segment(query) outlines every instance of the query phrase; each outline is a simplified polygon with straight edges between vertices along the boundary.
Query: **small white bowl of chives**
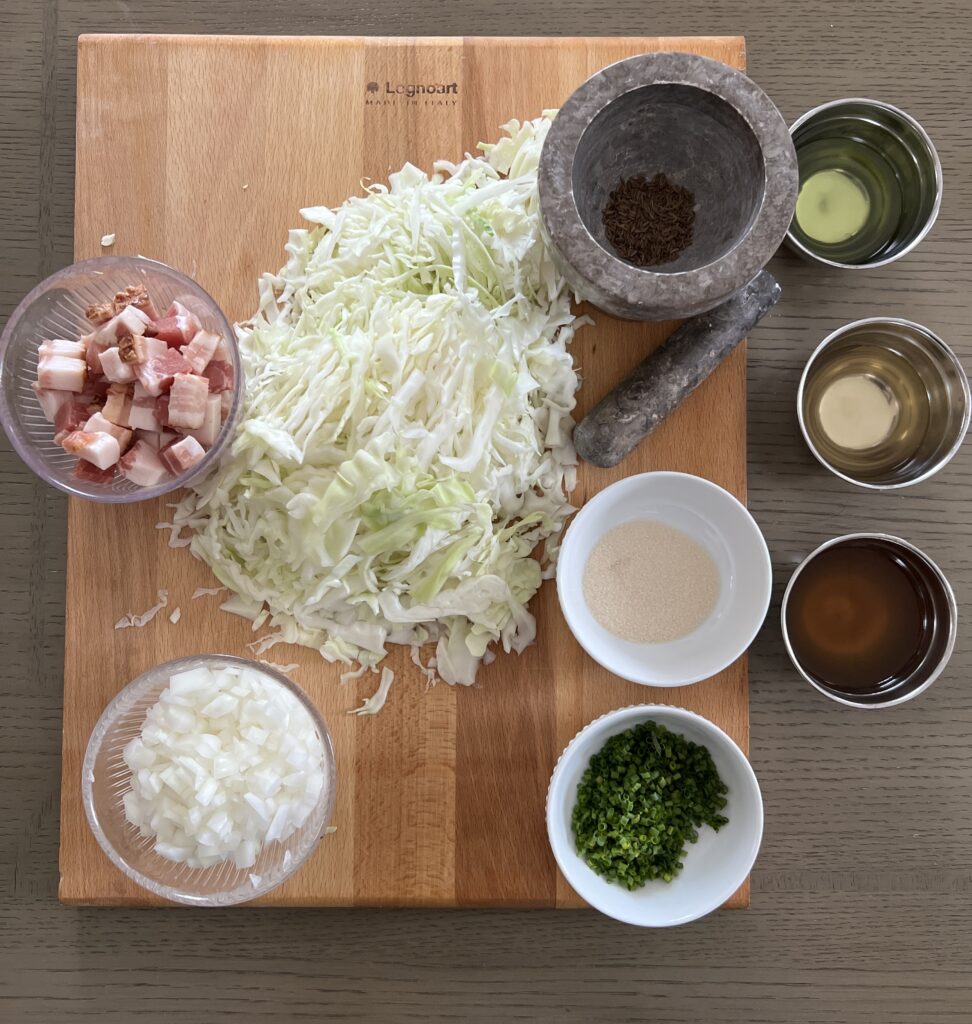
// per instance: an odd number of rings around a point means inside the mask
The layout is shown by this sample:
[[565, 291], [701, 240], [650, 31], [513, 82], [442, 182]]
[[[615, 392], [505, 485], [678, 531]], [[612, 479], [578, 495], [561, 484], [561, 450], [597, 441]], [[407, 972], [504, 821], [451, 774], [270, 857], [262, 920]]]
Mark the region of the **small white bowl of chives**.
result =
[[744, 505], [720, 486], [694, 475], [671, 472], [653, 472], [625, 478], [595, 495], [576, 515], [566, 533], [558, 560], [557, 587], [561, 608], [574, 637], [593, 659], [617, 676], [640, 684], [664, 687], [682, 686], [712, 677], [737, 660], [751, 644], [766, 617], [772, 589], [772, 568], [768, 550], [758, 526]]
[[[575, 736], [562, 754], [554, 770], [547, 794], [546, 817], [549, 841], [558, 866], [571, 887], [592, 907], [621, 922], [644, 927], [669, 927], [694, 921], [723, 905], [747, 879], [758, 853], [763, 831], [763, 804], [757, 779], [744, 753], [722, 729], [696, 713], [666, 705], [639, 705], [619, 709], [596, 719]], [[728, 820], [717, 830], [702, 824], [696, 841], [686, 843], [680, 869], [671, 881], [651, 880], [632, 890], [597, 873], [579, 851], [572, 820], [580, 786], [591, 760], [610, 738], [648, 722], [657, 723], [679, 737], [706, 749], [727, 792], [721, 814]]]

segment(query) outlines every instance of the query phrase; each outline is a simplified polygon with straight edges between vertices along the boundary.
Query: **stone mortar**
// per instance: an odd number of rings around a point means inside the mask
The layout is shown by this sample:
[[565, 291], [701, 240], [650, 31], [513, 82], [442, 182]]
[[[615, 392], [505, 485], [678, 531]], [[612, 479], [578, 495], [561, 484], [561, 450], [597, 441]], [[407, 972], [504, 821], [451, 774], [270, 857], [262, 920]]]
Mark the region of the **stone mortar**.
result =
[[[772, 101], [747, 76], [717, 61], [686, 53], [659, 53], [634, 56], [603, 69], [578, 88], [561, 108], [547, 136], [538, 170], [543, 232], [559, 268], [577, 294], [608, 313], [624, 319], [651, 320], [682, 318], [711, 309], [750, 281], [768, 261], [783, 240], [793, 216], [798, 188], [797, 157], [785, 122]], [[619, 179], [639, 174], [650, 178], [659, 171], [693, 192], [697, 204], [693, 242], [675, 262], [643, 269], [619, 257], [606, 239], [600, 215]]]

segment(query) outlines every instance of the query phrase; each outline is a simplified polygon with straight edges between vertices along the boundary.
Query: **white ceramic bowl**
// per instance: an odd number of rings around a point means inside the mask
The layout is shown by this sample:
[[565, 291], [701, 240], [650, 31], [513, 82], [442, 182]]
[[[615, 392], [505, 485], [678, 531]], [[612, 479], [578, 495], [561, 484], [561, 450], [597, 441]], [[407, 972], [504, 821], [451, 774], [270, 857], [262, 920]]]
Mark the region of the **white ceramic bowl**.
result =
[[[758, 782], [746, 756], [725, 732], [694, 712], [665, 705], [637, 705], [613, 711], [592, 722], [575, 737], [561, 755], [550, 782], [546, 807], [548, 836], [559, 868], [573, 889], [596, 910], [625, 923], [648, 927], [668, 927], [693, 921], [720, 907], [742, 885], [754, 864], [762, 839], [763, 807]], [[577, 854], [571, 823], [577, 788], [590, 760], [611, 737], [650, 719], [707, 748], [728, 791], [727, 806], [722, 812], [729, 820], [717, 833], [709, 826], [701, 827], [697, 843], [687, 845], [683, 870], [670, 882], [652, 881], [634, 892], [598, 876]]]
[[[750, 645], [767, 615], [772, 586], [772, 566], [765, 540], [750, 513], [736, 498], [714, 483], [693, 475], [673, 472], [653, 472], [625, 478], [597, 494], [578, 512], [567, 530], [558, 560], [557, 587], [561, 609], [574, 636], [589, 655], [612, 673], [635, 683], [664, 687], [687, 685], [714, 676], [742, 655]], [[603, 535], [621, 524], [638, 519], [656, 520], [680, 530], [705, 547], [719, 569], [722, 587], [713, 612], [695, 631], [677, 640], [664, 643], [635, 643], [618, 638], [596, 620], [583, 597], [583, 573], [590, 554]]]

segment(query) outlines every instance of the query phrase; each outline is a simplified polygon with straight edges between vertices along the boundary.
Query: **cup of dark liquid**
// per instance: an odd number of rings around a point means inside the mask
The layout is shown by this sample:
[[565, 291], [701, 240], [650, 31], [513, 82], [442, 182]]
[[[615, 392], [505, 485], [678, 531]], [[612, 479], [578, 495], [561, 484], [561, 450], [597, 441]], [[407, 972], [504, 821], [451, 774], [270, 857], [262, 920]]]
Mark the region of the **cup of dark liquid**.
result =
[[953, 590], [938, 566], [919, 549], [897, 537], [874, 533], [859, 533], [836, 538], [821, 545], [804, 560], [791, 577], [782, 601], [782, 630], [787, 650], [798, 672], [820, 692], [845, 705], [866, 708], [887, 707], [907, 701], [927, 689], [943, 671], [951, 655], [956, 638], [957, 608]]

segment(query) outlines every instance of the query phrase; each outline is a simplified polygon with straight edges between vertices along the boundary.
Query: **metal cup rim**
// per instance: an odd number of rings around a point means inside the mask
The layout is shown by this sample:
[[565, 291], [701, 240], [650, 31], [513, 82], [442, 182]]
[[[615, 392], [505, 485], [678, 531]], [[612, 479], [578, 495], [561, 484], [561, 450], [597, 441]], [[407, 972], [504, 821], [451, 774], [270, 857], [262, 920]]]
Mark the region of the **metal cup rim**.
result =
[[815, 116], [830, 109], [851, 103], [860, 103], [890, 112], [911, 126], [927, 148], [931, 158], [935, 174], [935, 199], [931, 210], [924, 224], [913, 240], [896, 253], [886, 257], [861, 263], [845, 263], [822, 256], [809, 249], [795, 236], [791, 226], [785, 235], [785, 243], [793, 251], [809, 262], [844, 270], [867, 270], [882, 267], [894, 262], [911, 252], [925, 239], [937, 220], [941, 207], [943, 191], [943, 172], [940, 158], [936, 148], [926, 130], [914, 117], [895, 105], [865, 97], [845, 97], [820, 104], [807, 111], [794, 121], [789, 130], [792, 140], [798, 129]]
[[[936, 474], [947, 465], [958, 452], [968, 431], [972, 417], [972, 392], [966, 372], [954, 351], [938, 334], [920, 323], [903, 318], [878, 316], [860, 319], [840, 326], [825, 337], [816, 347], [808, 358], [801, 375], [797, 393], [797, 414], [799, 426], [805, 442], [811, 453], [822, 466], [841, 479], [855, 486], [874, 491], [885, 491], [898, 490], [924, 482]], [[962, 424], [955, 441], [948, 451], [922, 473], [913, 479], [890, 483], [875, 483], [859, 480], [839, 470], [824, 457], [815, 444], [806, 425], [803, 408], [803, 398], [811, 368], [823, 351], [846, 333], [860, 327], [878, 324], [909, 328], [918, 331], [935, 342], [956, 370], [961, 383], [965, 406]]]
[[[938, 564], [918, 547], [895, 535], [879, 532], [858, 532], [838, 536], [822, 543], [807, 555], [792, 573], [783, 594], [780, 615], [782, 634], [785, 648], [792, 664], [802, 678], [825, 696], [837, 703], [860, 710], [876, 710], [905, 703], [930, 688], [947, 667], [954, 649], [957, 635], [958, 607], [953, 588]], [[926, 680], [917, 687], [907, 693], [887, 701], [862, 703], [844, 698], [822, 686], [805, 671], [794, 652], [790, 641], [786, 615], [791, 591], [797, 579], [809, 563], [825, 550], [842, 543], [854, 540], [877, 540], [899, 545], [916, 555], [930, 568], [941, 584], [945, 593], [949, 616], [949, 635], [941, 658]]]

